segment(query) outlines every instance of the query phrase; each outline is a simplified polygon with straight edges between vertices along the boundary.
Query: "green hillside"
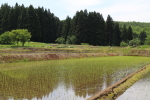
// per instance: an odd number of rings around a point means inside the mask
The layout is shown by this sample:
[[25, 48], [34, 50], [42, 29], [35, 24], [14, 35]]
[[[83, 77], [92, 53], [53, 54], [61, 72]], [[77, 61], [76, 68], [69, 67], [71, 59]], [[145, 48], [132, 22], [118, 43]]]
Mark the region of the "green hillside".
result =
[[132, 21], [134, 22], [118, 22], [120, 26], [123, 26], [125, 23], [126, 27], [127, 27], [131, 26], [133, 30], [133, 32], [138, 33], [136, 34], [140, 34], [140, 32], [144, 30], [146, 33], [150, 35], [150, 22], [138, 22]]

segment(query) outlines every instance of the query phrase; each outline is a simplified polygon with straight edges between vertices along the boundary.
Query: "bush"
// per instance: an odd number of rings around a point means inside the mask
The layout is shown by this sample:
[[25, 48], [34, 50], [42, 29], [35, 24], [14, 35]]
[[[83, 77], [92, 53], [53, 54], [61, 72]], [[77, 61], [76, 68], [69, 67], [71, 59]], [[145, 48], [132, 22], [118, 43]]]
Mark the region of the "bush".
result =
[[64, 44], [65, 42], [65, 38], [61, 37], [60, 37], [56, 39], [55, 42], [60, 44]]
[[76, 36], [74, 35], [70, 36], [68, 36], [67, 39], [66, 43], [69, 44], [75, 44], [77, 39], [76, 40]]
[[125, 42], [123, 40], [120, 44], [120, 46], [125, 47], [129, 45]]
[[0, 36], [0, 43], [3, 44], [13, 44], [14, 42], [14, 34], [10, 32], [6, 32], [1, 35]]
[[137, 46], [141, 43], [141, 39], [140, 41], [137, 37], [136, 39], [130, 40], [129, 43], [130, 46]]
[[81, 43], [81, 45], [90, 45], [87, 43]]
[[146, 45], [150, 45], [150, 35], [145, 38], [146, 39], [144, 43]]

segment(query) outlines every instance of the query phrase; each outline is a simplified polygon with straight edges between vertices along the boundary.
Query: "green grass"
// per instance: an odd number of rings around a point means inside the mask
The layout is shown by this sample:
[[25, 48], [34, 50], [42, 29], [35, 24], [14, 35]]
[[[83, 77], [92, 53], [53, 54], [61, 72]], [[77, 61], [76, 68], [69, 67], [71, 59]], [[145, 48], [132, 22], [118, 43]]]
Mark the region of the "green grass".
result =
[[150, 45], [143, 45], [138, 47], [140, 48], [138, 49], [149, 49], [150, 51]]
[[127, 54], [131, 52], [133, 50], [150, 50], [150, 46], [148, 45], [143, 45], [136, 47], [134, 47], [134, 48], [130, 46], [126, 47], [122, 47], [112, 46], [114, 47], [108, 46], [100, 46], [84, 45], [78, 45], [62, 44], [55, 44], [45, 43], [35, 42], [31, 42], [29, 43], [25, 43], [25, 45], [26, 46], [22, 47], [20, 42], [19, 45], [20, 46], [14, 45], [16, 44], [8, 45], [4, 45], [0, 44], [0, 50], [8, 50], [8, 52], [11, 48], [11, 51], [17, 51], [19, 47], [20, 48], [30, 48], [28, 47], [38, 48], [49, 49], [53, 51], [52, 49], [57, 52], [57, 51], [61, 52], [59, 51], [66, 52], [72, 52], [87, 53], [116, 53]]

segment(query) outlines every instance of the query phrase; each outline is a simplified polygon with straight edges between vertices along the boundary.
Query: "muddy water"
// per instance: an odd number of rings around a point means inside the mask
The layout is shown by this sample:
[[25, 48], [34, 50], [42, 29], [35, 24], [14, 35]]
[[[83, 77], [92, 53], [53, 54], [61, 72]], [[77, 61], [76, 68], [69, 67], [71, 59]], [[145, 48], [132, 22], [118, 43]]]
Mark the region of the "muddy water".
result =
[[98, 92], [113, 84], [125, 76], [149, 63], [150, 58], [136, 57], [101, 57], [99, 58], [94, 58], [72, 59], [61, 60], [45, 61], [33, 62], [21, 63], [17, 63], [1, 64], [0, 67], [0, 100], [83, 100], [88, 98]]
[[150, 72], [146, 75], [144, 76], [146, 77], [144, 77], [138, 81], [128, 89], [125, 91], [127, 92], [125, 92], [115, 100], [150, 100]]

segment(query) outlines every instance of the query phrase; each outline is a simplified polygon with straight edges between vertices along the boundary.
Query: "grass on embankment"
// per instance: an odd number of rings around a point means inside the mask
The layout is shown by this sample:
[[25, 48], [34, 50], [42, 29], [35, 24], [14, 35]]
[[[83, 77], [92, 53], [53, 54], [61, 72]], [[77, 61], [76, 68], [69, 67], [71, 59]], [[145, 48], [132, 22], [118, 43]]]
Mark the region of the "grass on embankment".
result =
[[26, 42], [24, 47], [21, 46], [21, 43], [18, 44], [18, 47], [16, 44], [8, 45], [4, 45], [0, 44], [0, 52], [44, 52], [42, 51], [46, 52], [50, 51], [51, 52], [65, 52], [69, 53], [67, 52], [74, 53], [90, 53], [88, 52], [93, 53], [116, 53], [127, 54], [131, 52], [133, 50], [150, 50], [150, 46], [146, 45], [144, 45], [136, 47], [128, 46], [129, 47], [124, 47], [108, 46], [100, 46], [84, 45], [79, 45], [63, 44], [53, 44], [47, 43], [33, 42], [29, 42], [31, 43]]
[[[113, 87], [111, 86], [101, 92], [101, 95], [100, 93], [99, 97], [92, 99], [87, 99], [90, 100], [114, 100], [120, 95], [123, 93], [136, 82], [143, 77], [149, 72], [150, 72], [150, 65], [148, 65], [146, 66], [134, 73], [133, 72], [133, 76], [128, 78], [129, 79], [125, 80], [125, 82], [119, 84], [118, 86], [118, 83], [115, 87], [115, 84]], [[109, 88], [110, 88], [112, 89], [110, 90]], [[131, 76], [130, 74], [129, 76]], [[109, 90], [109, 93], [108, 91]]]

